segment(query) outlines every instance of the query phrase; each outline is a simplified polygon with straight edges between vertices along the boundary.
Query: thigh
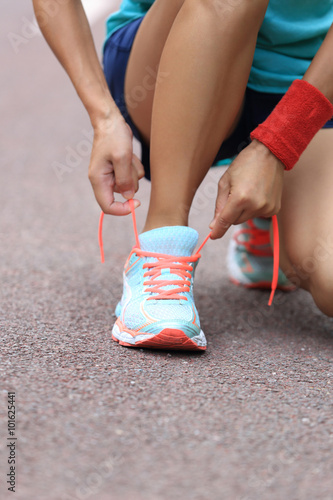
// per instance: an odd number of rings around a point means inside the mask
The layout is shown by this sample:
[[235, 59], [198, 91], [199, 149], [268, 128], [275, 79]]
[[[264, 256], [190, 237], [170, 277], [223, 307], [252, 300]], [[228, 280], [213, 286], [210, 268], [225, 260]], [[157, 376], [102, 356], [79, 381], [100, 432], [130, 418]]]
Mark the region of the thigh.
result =
[[[133, 121], [139, 130], [144, 140], [149, 144], [153, 98], [159, 63], [164, 46], [173, 23], [185, 0], [156, 0], [144, 18], [136, 35], [128, 62], [125, 79], [125, 98], [128, 111]], [[160, 74], [160, 79], [164, 76]]]
[[[151, 121], [155, 87], [157, 80], [158, 69], [163, 49], [173, 24], [185, 0], [155, 0], [139, 27], [132, 46], [126, 69], [124, 91], [126, 110], [140, 135], [140, 140], [145, 142], [144, 146], [147, 150], [146, 156], [150, 156], [147, 147], [150, 142]], [[242, 137], [234, 148], [235, 138], [226, 148], [227, 152], [218, 159], [229, 157], [229, 150], [233, 151], [232, 155], [236, 154], [244, 144], [246, 137]], [[226, 136], [227, 139], [233, 134], [241, 118], [244, 100], [238, 113]], [[162, 81], [166, 75], [158, 74], [158, 80]]]
[[288, 275], [296, 274], [301, 287], [312, 292], [316, 301], [316, 295], [329, 294], [333, 304], [331, 290], [333, 293], [333, 128], [320, 130], [306, 150], [298, 163], [291, 172], [286, 172], [281, 211], [279, 215], [279, 221], [281, 240], [281, 266]]

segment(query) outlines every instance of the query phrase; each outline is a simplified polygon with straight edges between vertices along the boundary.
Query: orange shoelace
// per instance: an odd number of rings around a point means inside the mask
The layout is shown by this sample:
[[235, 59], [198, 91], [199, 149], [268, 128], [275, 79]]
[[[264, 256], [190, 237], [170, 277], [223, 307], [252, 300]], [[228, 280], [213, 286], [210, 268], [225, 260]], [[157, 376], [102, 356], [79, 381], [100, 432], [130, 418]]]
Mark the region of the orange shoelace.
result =
[[[190, 263], [196, 262], [201, 256], [200, 252], [211, 236], [211, 231], [207, 236], [196, 252], [191, 256], [172, 256], [160, 253], [148, 252], [141, 250], [137, 228], [135, 212], [133, 200], [129, 201], [131, 210], [136, 244], [132, 251], [139, 256], [156, 258], [157, 260], [153, 262], [146, 263], [142, 266], [149, 270], [143, 276], [151, 278], [143, 283], [150, 289], [144, 290], [157, 294], [147, 300], [169, 299], [186, 300], [186, 297], [180, 295], [180, 293], [189, 292], [191, 284], [190, 280], [193, 267]], [[271, 293], [268, 304], [269, 306], [272, 304], [278, 281], [279, 265], [279, 234], [277, 216], [272, 216], [273, 230], [273, 237], [274, 241], [273, 248], [273, 276], [271, 288]], [[99, 223], [98, 237], [102, 264], [105, 261], [102, 234], [104, 214], [105, 213], [101, 212]], [[181, 279], [179, 280], [156, 280], [157, 277], [161, 276], [162, 269], [170, 269], [170, 273], [178, 275]], [[262, 235], [262, 244], [267, 243], [267, 233], [264, 240], [264, 235]], [[174, 288], [167, 290], [161, 288], [169, 285], [172, 285]]]
[[[237, 244], [243, 246], [250, 253], [257, 256], [262, 257], [272, 257], [273, 253], [270, 244], [270, 236], [269, 231], [259, 228], [254, 224], [252, 220], [248, 220], [247, 223], [249, 227], [240, 229], [239, 231], [234, 234], [234, 238]], [[238, 238], [243, 235], [249, 235], [249, 241], [243, 241]]]
[[[143, 265], [143, 267], [149, 270], [144, 275], [144, 277], [151, 277], [151, 279], [144, 282], [143, 284], [148, 287], [145, 291], [146, 292], [157, 294], [153, 297], [148, 298], [148, 300], [170, 299], [185, 300], [188, 299], [184, 296], [178, 294], [190, 291], [191, 281], [190, 283], [191, 276], [190, 272], [193, 270], [193, 266], [189, 265], [189, 262], [194, 262], [198, 260], [200, 255], [196, 254], [190, 257], [175, 257], [158, 253], [146, 252], [135, 248], [135, 252], [138, 256], [153, 257], [158, 260], [155, 262], [150, 262]], [[171, 280], [157, 280], [156, 278], [160, 276], [163, 269], [169, 269], [171, 274], [178, 275], [181, 279]], [[162, 287], [168, 286], [172, 285], [173, 289], [164, 290]]]

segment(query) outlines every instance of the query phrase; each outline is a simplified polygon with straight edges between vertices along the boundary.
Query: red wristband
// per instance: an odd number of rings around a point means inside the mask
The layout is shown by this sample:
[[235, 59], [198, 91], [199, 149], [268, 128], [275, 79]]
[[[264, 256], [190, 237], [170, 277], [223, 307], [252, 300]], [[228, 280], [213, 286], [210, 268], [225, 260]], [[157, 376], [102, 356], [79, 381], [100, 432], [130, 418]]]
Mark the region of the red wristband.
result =
[[292, 84], [287, 92], [265, 121], [256, 128], [250, 135], [251, 139], [256, 139], [268, 147], [273, 154], [284, 164], [286, 170], [291, 170], [297, 162], [302, 153], [306, 148], [314, 136], [333, 115], [333, 106], [329, 100], [314, 86], [304, 80], [295, 80]]

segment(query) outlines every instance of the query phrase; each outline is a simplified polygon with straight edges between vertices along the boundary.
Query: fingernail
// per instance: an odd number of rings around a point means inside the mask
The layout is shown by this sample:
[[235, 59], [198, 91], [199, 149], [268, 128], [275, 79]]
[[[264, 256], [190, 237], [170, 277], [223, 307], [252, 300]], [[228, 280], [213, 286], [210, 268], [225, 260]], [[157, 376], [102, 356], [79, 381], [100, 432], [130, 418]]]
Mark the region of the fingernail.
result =
[[128, 199], [132, 199], [134, 195], [134, 192], [132, 191], [127, 191], [123, 193], [122, 193], [124, 198]]
[[212, 229], [213, 229], [214, 223], [215, 225], [216, 218], [214, 218], [209, 225], [209, 228]]
[[140, 202], [139, 200], [134, 200], [134, 208], [135, 208], [139, 207], [141, 203]]

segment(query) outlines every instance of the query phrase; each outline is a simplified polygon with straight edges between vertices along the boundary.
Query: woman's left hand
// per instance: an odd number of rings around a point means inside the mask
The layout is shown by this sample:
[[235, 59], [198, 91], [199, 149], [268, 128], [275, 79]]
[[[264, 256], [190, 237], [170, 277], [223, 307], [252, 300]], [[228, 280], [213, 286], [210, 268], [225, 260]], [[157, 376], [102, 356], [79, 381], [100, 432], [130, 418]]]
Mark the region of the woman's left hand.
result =
[[256, 139], [240, 153], [219, 181], [214, 219], [209, 226], [212, 230], [211, 238], [216, 239], [222, 237], [231, 225], [239, 224], [255, 217], [269, 217], [277, 214], [280, 210], [283, 185], [284, 167], [283, 163], [274, 156], [268, 148], [258, 141]]

